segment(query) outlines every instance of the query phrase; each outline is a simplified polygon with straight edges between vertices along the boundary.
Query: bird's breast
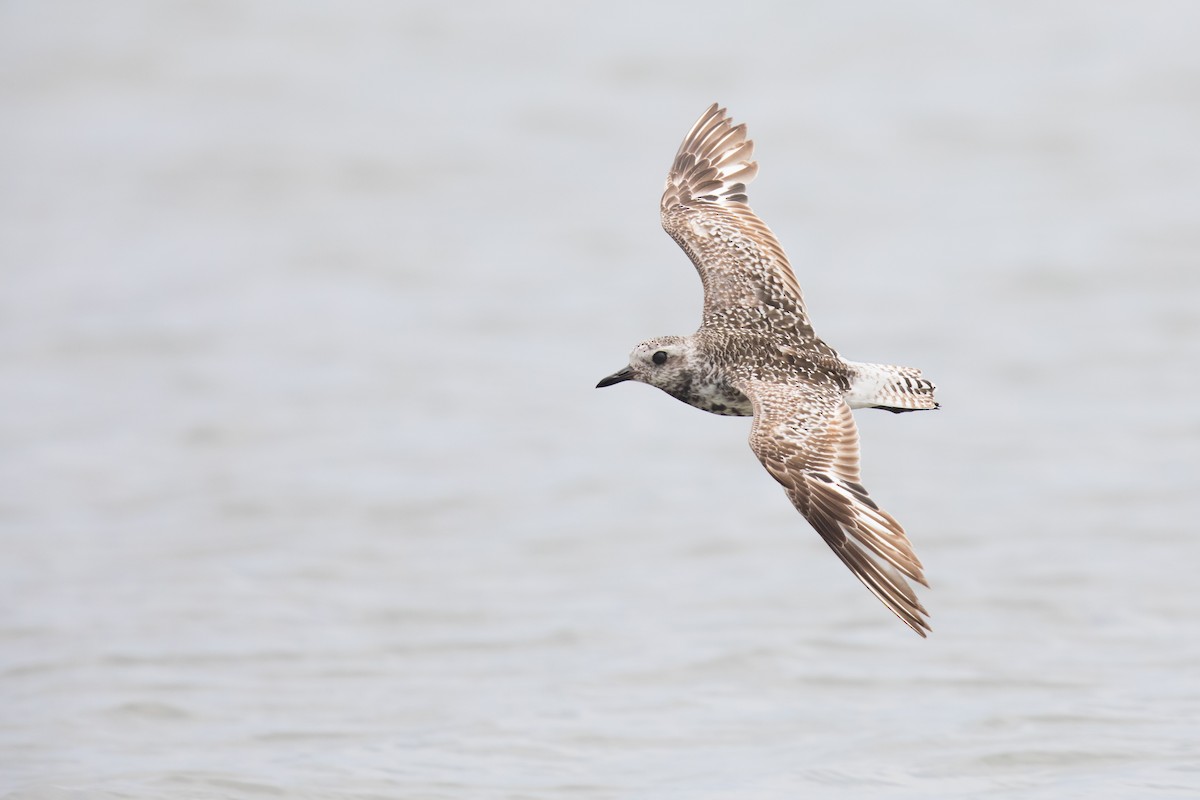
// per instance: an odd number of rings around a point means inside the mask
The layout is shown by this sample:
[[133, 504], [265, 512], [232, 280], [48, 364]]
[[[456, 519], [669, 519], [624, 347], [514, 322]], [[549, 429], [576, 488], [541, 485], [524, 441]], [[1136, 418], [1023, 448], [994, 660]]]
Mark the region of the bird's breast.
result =
[[728, 384], [717, 382], [693, 382], [680, 393], [671, 392], [676, 398], [692, 406], [711, 413], [728, 416], [753, 416], [752, 403], [744, 394]]

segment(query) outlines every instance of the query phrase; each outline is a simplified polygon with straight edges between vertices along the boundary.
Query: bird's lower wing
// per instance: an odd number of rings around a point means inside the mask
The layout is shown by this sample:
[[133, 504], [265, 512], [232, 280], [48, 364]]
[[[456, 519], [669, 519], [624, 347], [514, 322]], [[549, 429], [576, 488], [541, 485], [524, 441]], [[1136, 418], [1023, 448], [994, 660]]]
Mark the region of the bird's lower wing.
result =
[[927, 586], [922, 568], [901, 525], [872, 500], [860, 482], [858, 433], [852, 414], [836, 386], [791, 385], [749, 381], [738, 387], [753, 401], [755, 413], [749, 444], [771, 475], [782, 484], [789, 498], [854, 575], [904, 623], [924, 638], [929, 628], [925, 610], [905, 577]]

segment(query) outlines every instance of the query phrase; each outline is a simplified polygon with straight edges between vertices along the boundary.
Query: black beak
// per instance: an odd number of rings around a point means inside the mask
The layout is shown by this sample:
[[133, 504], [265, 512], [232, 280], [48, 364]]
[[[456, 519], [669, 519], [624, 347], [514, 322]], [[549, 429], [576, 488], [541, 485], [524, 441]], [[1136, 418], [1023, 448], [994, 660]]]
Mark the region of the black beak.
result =
[[602, 388], [633, 379], [633, 373], [631, 368], [627, 367], [601, 380], [596, 386], [596, 388]]

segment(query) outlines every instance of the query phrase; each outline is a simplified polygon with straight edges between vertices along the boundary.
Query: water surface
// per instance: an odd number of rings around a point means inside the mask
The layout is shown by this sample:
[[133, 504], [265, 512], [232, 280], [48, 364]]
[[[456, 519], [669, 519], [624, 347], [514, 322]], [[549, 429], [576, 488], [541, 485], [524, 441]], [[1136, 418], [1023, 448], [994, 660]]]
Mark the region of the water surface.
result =
[[[264, 1], [222, 4], [9, 5], [2, 19], [0, 413], [0, 793], [9, 798], [308, 797], [404, 798], [1185, 797], [1200, 793], [1200, 589], [1195, 582], [1200, 364], [1200, 53], [1193, 44], [1200, 13], [1187, 4], [797, 4], [724, 7], [391, 4], [281, 5]], [[657, 226], [657, 199], [672, 152], [696, 116], [715, 99], [751, 125], [762, 169], [751, 199], [789, 249], [819, 332], [849, 358], [919, 365], [940, 385], [937, 414], [858, 413], [867, 486], [908, 528], [931, 578], [932, 638], [919, 641], [857, 584], [794, 511], [745, 446], [749, 421], [701, 414], [641, 385], [593, 391], [641, 338], [695, 328], [701, 291], [689, 264]]]

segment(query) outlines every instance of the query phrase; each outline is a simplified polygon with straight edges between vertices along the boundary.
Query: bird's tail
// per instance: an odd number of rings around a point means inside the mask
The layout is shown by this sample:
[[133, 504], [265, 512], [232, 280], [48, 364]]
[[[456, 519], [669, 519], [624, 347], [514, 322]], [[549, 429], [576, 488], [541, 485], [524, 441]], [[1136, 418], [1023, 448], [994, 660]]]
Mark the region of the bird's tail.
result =
[[851, 408], [879, 408], [897, 413], [908, 411], [935, 409], [939, 406], [934, 397], [935, 385], [923, 377], [920, 369], [902, 366], [848, 362], [852, 371], [850, 388], [845, 399]]

